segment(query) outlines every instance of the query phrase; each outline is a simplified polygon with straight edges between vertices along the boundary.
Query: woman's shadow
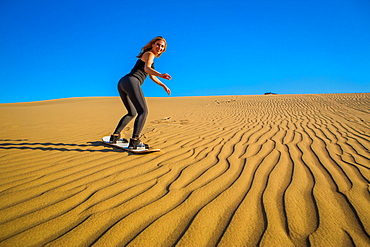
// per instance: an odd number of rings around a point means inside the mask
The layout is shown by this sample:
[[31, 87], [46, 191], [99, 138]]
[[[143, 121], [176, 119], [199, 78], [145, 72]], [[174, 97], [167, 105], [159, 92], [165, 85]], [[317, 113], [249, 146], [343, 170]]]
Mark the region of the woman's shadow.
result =
[[[117, 152], [121, 150], [109, 148], [101, 141], [88, 142], [85, 144], [79, 144], [71, 143], [73, 144], [63, 143], [56, 143], [48, 142], [44, 143], [40, 142], [25, 142], [29, 139], [16, 140], [6, 139], [0, 139], [0, 149], [9, 150], [13, 149], [24, 150], [31, 150], [54, 151], [66, 151], [89, 152]], [[105, 148], [98, 148], [103, 147]]]

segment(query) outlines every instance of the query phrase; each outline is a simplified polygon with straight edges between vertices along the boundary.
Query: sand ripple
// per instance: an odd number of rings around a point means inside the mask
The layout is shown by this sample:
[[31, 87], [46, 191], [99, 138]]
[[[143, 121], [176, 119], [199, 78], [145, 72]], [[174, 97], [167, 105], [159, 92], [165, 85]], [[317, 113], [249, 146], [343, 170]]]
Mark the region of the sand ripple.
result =
[[[118, 98], [82, 98], [22, 104], [0, 104], [2, 120], [0, 124], [0, 246], [237, 246], [370, 246], [370, 232], [370, 94], [329, 94], [325, 95], [246, 96], [170, 98], [149, 98], [150, 113], [142, 138], [154, 147], [163, 149], [160, 153], [145, 155], [131, 155], [104, 145], [99, 141], [102, 136], [109, 135], [124, 110]], [[129, 138], [132, 124], [123, 133]]]

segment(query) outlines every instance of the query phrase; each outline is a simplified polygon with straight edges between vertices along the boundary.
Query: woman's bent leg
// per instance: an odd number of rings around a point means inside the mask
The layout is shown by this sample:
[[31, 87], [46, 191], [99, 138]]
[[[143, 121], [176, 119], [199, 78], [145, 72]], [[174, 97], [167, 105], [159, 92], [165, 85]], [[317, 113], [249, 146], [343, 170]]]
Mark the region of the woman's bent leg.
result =
[[131, 102], [135, 108], [138, 115], [137, 116], [135, 120], [133, 133], [132, 138], [139, 138], [141, 132], [144, 126], [148, 113], [148, 111], [146, 101], [141, 88], [139, 81], [132, 82], [129, 87], [126, 83], [125, 91], [127, 94]]
[[120, 81], [118, 85], [118, 90], [120, 94], [121, 99], [128, 112], [126, 115], [122, 117], [117, 126], [114, 132], [114, 134], [120, 134], [124, 127], [135, 117], [137, 113], [134, 106], [131, 101], [128, 95], [125, 91], [124, 88], [125, 88], [125, 84], [130, 83], [130, 78], [128, 77], [123, 77]]

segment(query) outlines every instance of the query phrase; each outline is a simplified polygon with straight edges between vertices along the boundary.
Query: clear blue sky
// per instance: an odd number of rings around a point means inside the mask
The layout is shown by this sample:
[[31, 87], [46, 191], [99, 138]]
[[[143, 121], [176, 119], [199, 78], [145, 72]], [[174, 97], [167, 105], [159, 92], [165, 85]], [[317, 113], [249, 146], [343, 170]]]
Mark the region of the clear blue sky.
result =
[[[271, 91], [282, 94], [370, 92], [370, 0], [312, 0], [308, 1], [286, 0], [189, 0], [185, 1], [69, 0], [0, 0], [0, 103], [24, 102], [73, 97], [98, 96], [118, 96], [116, 87], [118, 79], [130, 71], [142, 46], [159, 34], [168, 40], [168, 51], [155, 61], [157, 71], [168, 73], [174, 78], [166, 84], [172, 89], [172, 96], [223, 95], [256, 95]], [[148, 77], [143, 86], [145, 96], [168, 97], [163, 89], [155, 84]]]

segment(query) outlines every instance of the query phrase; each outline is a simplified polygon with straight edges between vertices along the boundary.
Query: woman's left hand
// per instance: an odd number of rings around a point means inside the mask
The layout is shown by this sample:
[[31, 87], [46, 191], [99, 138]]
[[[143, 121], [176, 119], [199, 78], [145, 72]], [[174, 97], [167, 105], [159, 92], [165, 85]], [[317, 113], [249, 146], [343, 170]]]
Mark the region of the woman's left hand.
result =
[[162, 82], [155, 76], [151, 75], [150, 74], [150, 78], [157, 84], [162, 87], [163, 87], [163, 88], [168, 94], [169, 95], [171, 94], [171, 90]]
[[171, 95], [171, 91], [165, 84], [163, 87], [165, 91], [166, 91], [168, 95]]

